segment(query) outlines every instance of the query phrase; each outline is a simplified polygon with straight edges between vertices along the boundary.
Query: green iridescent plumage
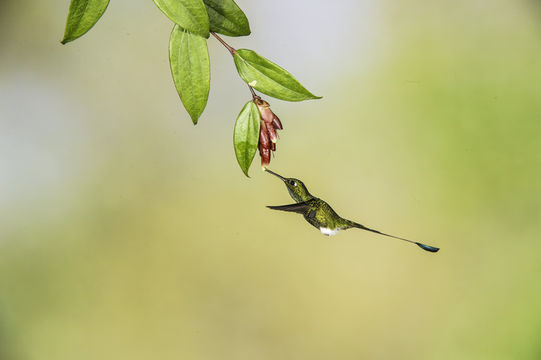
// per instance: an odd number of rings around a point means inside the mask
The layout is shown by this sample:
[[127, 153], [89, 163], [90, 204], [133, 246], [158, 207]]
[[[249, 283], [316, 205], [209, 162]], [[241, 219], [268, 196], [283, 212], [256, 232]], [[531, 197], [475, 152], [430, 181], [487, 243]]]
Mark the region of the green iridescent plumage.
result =
[[437, 252], [439, 248], [434, 247], [403, 238], [387, 234], [364, 226], [355, 222], [342, 218], [324, 201], [311, 195], [302, 181], [292, 178], [286, 178], [265, 168], [265, 170], [281, 179], [285, 184], [290, 195], [297, 203], [278, 206], [267, 206], [271, 209], [298, 213], [303, 215], [308, 222], [326, 235], [335, 235], [341, 230], [345, 230], [351, 228], [357, 228], [412, 243], [429, 252]]

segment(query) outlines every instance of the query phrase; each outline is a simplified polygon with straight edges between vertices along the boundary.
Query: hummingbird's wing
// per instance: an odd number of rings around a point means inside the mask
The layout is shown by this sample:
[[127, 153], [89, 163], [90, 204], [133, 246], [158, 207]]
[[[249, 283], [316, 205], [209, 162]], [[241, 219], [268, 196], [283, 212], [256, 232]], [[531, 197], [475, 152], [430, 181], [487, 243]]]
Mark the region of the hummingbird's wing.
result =
[[266, 206], [269, 208], [274, 210], [278, 210], [292, 212], [299, 213], [304, 215], [310, 209], [309, 204], [305, 202], [300, 202], [302, 203], [296, 203], [287, 205], [273, 206]]

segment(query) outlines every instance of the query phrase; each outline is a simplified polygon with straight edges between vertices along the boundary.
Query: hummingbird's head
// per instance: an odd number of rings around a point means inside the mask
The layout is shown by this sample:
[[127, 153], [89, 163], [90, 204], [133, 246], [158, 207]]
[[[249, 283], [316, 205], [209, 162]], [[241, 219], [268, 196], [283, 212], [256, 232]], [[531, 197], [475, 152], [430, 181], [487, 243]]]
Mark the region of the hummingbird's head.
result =
[[298, 179], [292, 178], [286, 178], [270, 170], [265, 168], [265, 172], [266, 171], [282, 180], [286, 186], [289, 193], [292, 198], [297, 202], [302, 202], [307, 201], [313, 198], [313, 197], [308, 191], [306, 187], [303, 182]]

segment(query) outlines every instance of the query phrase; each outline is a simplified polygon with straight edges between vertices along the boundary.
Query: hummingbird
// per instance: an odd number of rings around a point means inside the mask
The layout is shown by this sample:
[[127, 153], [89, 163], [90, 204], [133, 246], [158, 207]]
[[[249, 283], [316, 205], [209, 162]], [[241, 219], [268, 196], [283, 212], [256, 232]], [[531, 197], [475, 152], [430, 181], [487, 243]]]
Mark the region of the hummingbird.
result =
[[388, 234], [372, 229], [360, 224], [343, 218], [336, 213], [328, 203], [310, 194], [303, 182], [298, 179], [292, 178], [286, 178], [264, 167], [265, 171], [277, 177], [283, 181], [290, 195], [296, 203], [286, 205], [274, 206], [266, 206], [273, 210], [278, 210], [302, 214], [308, 223], [320, 230], [321, 233], [328, 236], [337, 234], [341, 230], [356, 228], [412, 243], [429, 252], [438, 252], [439, 248], [392, 235]]

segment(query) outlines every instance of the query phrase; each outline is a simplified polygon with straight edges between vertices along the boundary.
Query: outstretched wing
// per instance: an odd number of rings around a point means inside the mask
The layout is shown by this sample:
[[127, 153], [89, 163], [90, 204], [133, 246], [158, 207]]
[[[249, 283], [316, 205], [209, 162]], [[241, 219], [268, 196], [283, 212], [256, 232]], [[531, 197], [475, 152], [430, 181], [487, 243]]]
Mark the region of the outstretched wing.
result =
[[299, 213], [304, 215], [309, 209], [309, 204], [305, 202], [300, 202], [302, 203], [296, 203], [287, 205], [271, 206], [267, 206], [269, 209], [285, 211]]

